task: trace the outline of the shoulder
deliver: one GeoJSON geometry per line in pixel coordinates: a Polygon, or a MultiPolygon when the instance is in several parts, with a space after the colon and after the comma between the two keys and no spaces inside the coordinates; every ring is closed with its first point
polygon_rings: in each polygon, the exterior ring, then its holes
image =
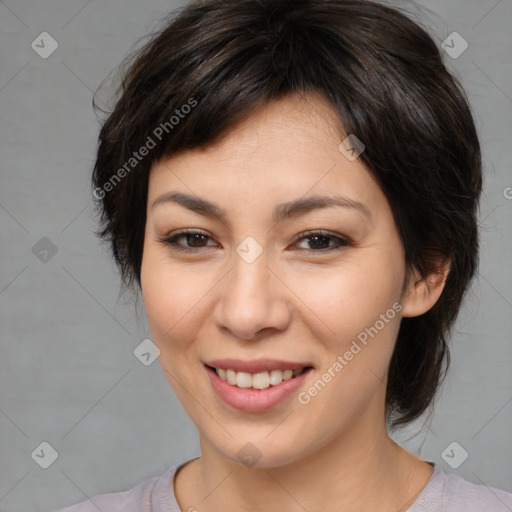
{"type": "Polygon", "coordinates": [[[457,475],[446,473],[435,463],[433,475],[426,486],[412,505],[406,512],[480,512],[484,511],[495,512],[510,512],[512,508],[512,493],[482,484],[475,484],[457,475]]]}
{"type": "Polygon", "coordinates": [[[61,509],[55,512],[98,512],[98,510],[102,510],[110,512],[180,512],[175,502],[173,490],[173,481],[175,472],[182,465],[174,465],[160,475],[147,480],[126,491],[97,495],[86,501],[61,509]]]}

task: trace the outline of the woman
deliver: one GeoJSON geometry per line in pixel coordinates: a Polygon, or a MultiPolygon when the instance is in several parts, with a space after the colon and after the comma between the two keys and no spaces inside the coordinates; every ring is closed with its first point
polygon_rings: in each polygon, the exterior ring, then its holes
{"type": "Polygon", "coordinates": [[[409,453],[391,440],[387,430],[407,424],[429,409],[448,366],[448,336],[477,266],[478,242],[476,218],[482,185],[480,146],[464,90],[445,68],[436,45],[425,31],[395,9],[365,0],[204,0],[189,5],[136,54],[124,74],[119,99],[101,130],[92,188],[102,216],[99,235],[109,242],[127,288],[140,289],[163,372],[200,433],[201,455],[125,492],[102,495],[64,510],[68,512],[121,511],[349,510],[383,512],[511,510],[512,494],[469,482],[409,453]]]}

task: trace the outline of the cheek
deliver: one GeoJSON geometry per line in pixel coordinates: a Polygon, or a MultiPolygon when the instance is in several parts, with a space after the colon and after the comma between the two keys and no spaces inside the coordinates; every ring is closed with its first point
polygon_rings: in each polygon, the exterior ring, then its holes
{"type": "Polygon", "coordinates": [[[322,320],[321,327],[312,335],[324,345],[319,352],[322,356],[318,377],[300,398],[300,404],[311,403],[319,412],[318,417],[324,418],[318,428],[337,429],[340,421],[347,421],[361,413],[376,396],[381,396],[385,391],[385,380],[400,324],[400,294],[403,269],[396,254],[388,254],[375,250],[358,254],[323,276],[316,274],[307,278],[302,277],[301,293],[308,305],[322,320]],[[339,415],[331,412],[339,410],[339,415]]]}
{"type": "Polygon", "coordinates": [[[178,265],[172,265],[161,250],[149,247],[144,252],[141,270],[141,288],[146,312],[154,341],[162,352],[183,348],[193,339],[198,321],[194,320],[201,314],[205,297],[211,287],[207,278],[199,272],[183,272],[178,265]]]}
{"type": "Polygon", "coordinates": [[[309,310],[315,326],[315,337],[320,340],[332,350],[344,351],[357,336],[367,328],[374,325],[378,321],[379,330],[387,331],[390,324],[397,323],[393,319],[396,315],[396,311],[392,309],[386,317],[386,325],[383,329],[380,315],[385,314],[400,297],[402,270],[394,258],[388,258],[376,252],[357,253],[342,264],[315,272],[310,271],[296,272],[289,278],[294,281],[293,288],[295,293],[303,302],[301,309],[305,311],[309,310]]]}
{"type": "MultiPolygon", "coordinates": [[[[313,335],[322,342],[320,367],[316,377],[298,398],[305,411],[310,411],[309,430],[335,432],[347,426],[367,410],[373,410],[372,404],[384,403],[386,377],[400,323],[399,283],[389,278],[389,274],[377,280],[377,273],[361,274],[352,269],[347,274],[325,282],[322,288],[326,293],[322,295],[320,288],[312,289],[308,297],[324,321],[335,333],[323,329],[323,338],[319,331],[313,335]]],[[[380,411],[380,406],[375,405],[375,410],[380,411]]]]}

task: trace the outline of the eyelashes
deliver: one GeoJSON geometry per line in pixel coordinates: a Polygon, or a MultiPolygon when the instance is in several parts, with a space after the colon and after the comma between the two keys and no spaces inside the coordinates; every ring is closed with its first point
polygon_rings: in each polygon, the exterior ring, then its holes
{"type": "Polygon", "coordinates": [[[169,246],[173,250],[191,253],[196,252],[206,246],[192,247],[185,247],[179,244],[178,240],[184,238],[188,241],[195,239],[192,243],[198,243],[198,241],[211,238],[209,235],[200,231],[192,230],[185,230],[177,233],[171,236],[163,238],[159,238],[160,241],[164,243],[164,245],[169,246]]]}
{"type": "MultiPolygon", "coordinates": [[[[291,246],[295,246],[299,242],[305,241],[310,246],[306,249],[297,249],[304,253],[325,253],[351,246],[352,242],[346,237],[321,230],[315,231],[306,231],[297,236],[291,246]],[[334,244],[330,245],[333,240],[334,244]]],[[[213,239],[205,232],[198,230],[182,230],[170,236],[156,238],[171,250],[179,252],[197,254],[202,252],[209,251],[208,247],[215,247],[218,245],[202,245],[203,243],[213,239]],[[180,240],[193,245],[181,245],[180,240]]]]}

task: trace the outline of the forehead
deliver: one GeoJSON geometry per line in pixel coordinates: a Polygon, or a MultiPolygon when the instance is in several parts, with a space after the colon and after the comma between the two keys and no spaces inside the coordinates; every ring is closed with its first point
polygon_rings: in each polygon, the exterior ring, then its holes
{"type": "Polygon", "coordinates": [[[301,97],[294,95],[270,102],[234,127],[214,144],[208,147],[184,151],[155,163],[151,171],[149,189],[149,205],[160,195],[173,190],[206,198],[214,196],[222,203],[229,204],[236,201],[235,195],[245,197],[247,201],[281,203],[307,195],[337,193],[361,203],[376,201],[379,190],[378,186],[360,158],[350,162],[340,151],[338,147],[345,136],[340,120],[332,107],[323,97],[316,95],[301,97]]]}
{"type": "Polygon", "coordinates": [[[295,153],[329,152],[336,153],[338,144],[342,140],[343,128],[335,110],[321,94],[312,93],[304,96],[289,95],[277,100],[272,101],[254,112],[247,118],[234,127],[221,139],[220,143],[205,151],[227,159],[246,158],[251,151],[256,151],[261,145],[265,145],[267,150],[273,150],[291,157],[295,153]]]}
{"type": "MultiPolygon", "coordinates": [[[[292,94],[272,101],[253,111],[244,119],[219,136],[218,140],[207,147],[181,151],[167,159],[177,163],[181,158],[214,161],[226,163],[243,160],[245,170],[249,169],[250,156],[258,151],[274,152],[275,156],[286,155],[289,160],[296,154],[328,153],[337,154],[337,148],[343,136],[343,127],[334,109],[320,93],[309,93],[303,96],[292,94]]],[[[157,167],[158,163],[152,167],[157,167]]]]}

